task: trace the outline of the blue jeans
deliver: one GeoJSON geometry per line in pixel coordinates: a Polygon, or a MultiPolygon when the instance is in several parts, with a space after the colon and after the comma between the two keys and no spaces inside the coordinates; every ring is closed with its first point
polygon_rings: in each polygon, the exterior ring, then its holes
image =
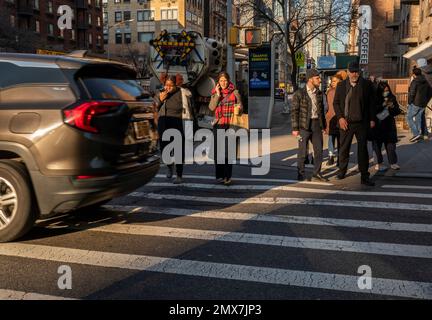
{"type": "Polygon", "coordinates": [[[328,148],[329,156],[335,156],[336,154],[335,144],[336,140],[337,137],[333,135],[329,135],[328,138],[328,148]]]}
{"type": "Polygon", "coordinates": [[[421,134],[422,122],[422,117],[425,111],[425,108],[421,108],[412,104],[408,107],[407,121],[413,134],[413,136],[417,136],[421,134]]]}

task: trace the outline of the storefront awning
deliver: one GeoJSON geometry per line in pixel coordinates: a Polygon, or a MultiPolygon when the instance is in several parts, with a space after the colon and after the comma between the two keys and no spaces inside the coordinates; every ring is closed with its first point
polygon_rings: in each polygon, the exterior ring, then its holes
{"type": "Polygon", "coordinates": [[[432,41],[428,41],[418,46],[412,50],[403,55],[404,58],[412,60],[417,60],[423,58],[428,59],[426,60],[432,59],[432,41]]]}

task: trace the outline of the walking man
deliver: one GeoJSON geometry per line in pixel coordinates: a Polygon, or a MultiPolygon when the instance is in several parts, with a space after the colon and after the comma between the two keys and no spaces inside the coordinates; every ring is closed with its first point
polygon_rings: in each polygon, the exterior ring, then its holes
{"type": "Polygon", "coordinates": [[[307,149],[309,141],[312,141],[314,153],[314,163],[313,180],[324,181],[329,181],[325,177],[321,175],[321,169],[323,154],[323,135],[326,125],[323,101],[323,95],[319,88],[321,83],[321,79],[319,73],[316,69],[309,69],[307,72],[307,82],[304,88],[297,90],[293,96],[291,120],[292,120],[292,134],[297,137],[299,142],[298,159],[297,163],[298,167],[298,180],[301,181],[305,180],[305,159],[307,155],[307,149]]]}
{"type": "Polygon", "coordinates": [[[413,135],[410,141],[413,142],[417,142],[423,138],[422,133],[425,134],[422,129],[422,119],[424,115],[425,109],[430,98],[431,94],[431,89],[425,77],[422,73],[421,69],[415,68],[413,71],[413,79],[410,86],[409,90],[408,101],[408,108],[407,121],[409,125],[413,135]]]}
{"type": "Polygon", "coordinates": [[[334,107],[337,118],[340,131],[339,172],[337,179],[344,179],[347,171],[349,160],[349,154],[353,138],[355,135],[358,145],[358,164],[361,175],[361,184],[374,187],[374,183],[369,178],[369,158],[367,144],[367,135],[369,128],[375,128],[375,91],[371,82],[361,77],[359,64],[355,61],[350,63],[348,67],[348,78],[337,85],[334,101],[334,107]]]}

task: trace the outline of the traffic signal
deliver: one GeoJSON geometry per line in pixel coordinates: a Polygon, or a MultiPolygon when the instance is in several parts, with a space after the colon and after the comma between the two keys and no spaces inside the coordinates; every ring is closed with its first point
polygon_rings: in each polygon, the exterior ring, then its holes
{"type": "Polygon", "coordinates": [[[233,46],[237,46],[239,43],[239,28],[236,26],[234,26],[230,28],[229,35],[228,43],[233,46]]]}
{"type": "Polygon", "coordinates": [[[206,38],[206,44],[209,53],[208,56],[209,57],[208,62],[209,73],[215,75],[216,75],[222,71],[223,48],[221,43],[214,39],[208,38],[206,38]]]}
{"type": "Polygon", "coordinates": [[[245,45],[248,46],[254,47],[255,46],[259,46],[262,44],[261,33],[261,29],[259,28],[248,28],[246,29],[245,30],[245,45]]]}

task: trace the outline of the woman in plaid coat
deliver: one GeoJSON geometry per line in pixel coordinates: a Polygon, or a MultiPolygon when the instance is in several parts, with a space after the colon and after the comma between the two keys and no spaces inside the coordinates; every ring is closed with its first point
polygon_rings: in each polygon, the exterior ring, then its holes
{"type": "MultiPolygon", "coordinates": [[[[231,185],[232,167],[232,163],[234,159],[230,159],[228,149],[229,145],[225,142],[225,150],[218,150],[218,144],[217,133],[218,129],[225,131],[231,127],[234,112],[241,112],[243,108],[239,92],[235,88],[234,84],[230,80],[228,73],[222,72],[218,75],[216,87],[212,91],[211,102],[210,100],[209,109],[215,112],[215,121],[213,126],[214,140],[214,147],[216,178],[219,182],[223,181],[225,185],[231,185]],[[224,152],[224,162],[218,161],[218,156],[220,152],[224,152]]],[[[236,150],[236,146],[234,146],[234,153],[236,150]]]]}

